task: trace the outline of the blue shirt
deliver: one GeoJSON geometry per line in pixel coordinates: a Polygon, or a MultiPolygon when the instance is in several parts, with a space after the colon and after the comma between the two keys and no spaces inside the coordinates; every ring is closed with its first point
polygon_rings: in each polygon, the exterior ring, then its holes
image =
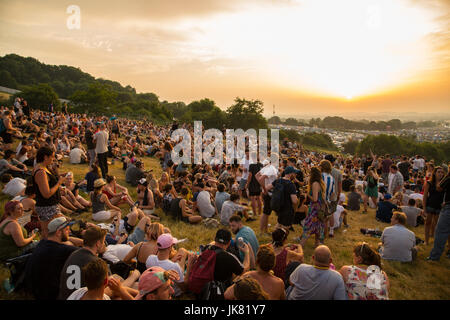
{"type": "MultiPolygon", "coordinates": [[[[259,249],[259,243],[254,232],[250,227],[244,226],[239,231],[236,235],[236,243],[239,237],[243,237],[244,242],[250,245],[251,245],[255,258],[257,253],[259,249]]],[[[240,260],[243,261],[244,259],[244,253],[240,251],[240,260]]]]}
{"type": "Polygon", "coordinates": [[[393,213],[393,209],[398,209],[398,207],[394,204],[388,201],[380,201],[378,204],[378,208],[376,212],[376,218],[386,223],[390,223],[393,213]]]}

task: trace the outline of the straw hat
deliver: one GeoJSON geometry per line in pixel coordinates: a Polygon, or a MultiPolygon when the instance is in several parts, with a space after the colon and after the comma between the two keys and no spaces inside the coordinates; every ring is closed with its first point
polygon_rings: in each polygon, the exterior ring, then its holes
{"type": "Polygon", "coordinates": [[[103,186],[106,185],[106,181],[104,179],[100,178],[101,179],[96,179],[94,182],[94,188],[98,188],[103,186]]]}

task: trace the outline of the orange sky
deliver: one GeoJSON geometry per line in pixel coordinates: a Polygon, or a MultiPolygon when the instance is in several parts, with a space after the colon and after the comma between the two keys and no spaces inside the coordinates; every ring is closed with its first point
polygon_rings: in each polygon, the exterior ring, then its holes
{"type": "Polygon", "coordinates": [[[213,99],[223,110],[231,105],[236,96],[263,100],[269,116],[275,103],[277,115],[337,114],[348,112],[450,112],[450,1],[444,0],[246,0],[224,0],[78,1],[55,0],[51,1],[1,0],[0,5],[0,55],[11,53],[34,57],[47,64],[64,64],[78,67],[96,77],[102,77],[135,87],[140,92],[155,92],[162,100],[191,102],[205,97],[213,99]],[[72,4],[79,5],[81,16],[80,30],[67,28],[67,19],[72,15],[65,10],[72,4]]]}

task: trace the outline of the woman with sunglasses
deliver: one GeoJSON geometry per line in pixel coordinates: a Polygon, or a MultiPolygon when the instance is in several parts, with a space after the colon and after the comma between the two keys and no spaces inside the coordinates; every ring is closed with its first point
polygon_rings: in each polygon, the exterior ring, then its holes
{"type": "Polygon", "coordinates": [[[349,301],[350,300],[388,300],[388,293],[390,285],[388,278],[385,272],[381,270],[381,256],[366,243],[364,242],[355,246],[353,252],[353,265],[343,266],[339,271],[343,277],[349,301]]]}

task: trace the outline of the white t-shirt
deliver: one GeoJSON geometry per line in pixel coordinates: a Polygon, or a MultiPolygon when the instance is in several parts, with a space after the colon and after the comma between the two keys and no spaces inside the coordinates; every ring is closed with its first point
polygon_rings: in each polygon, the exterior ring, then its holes
{"type": "MultiPolygon", "coordinates": [[[[334,218],[334,224],[333,228],[339,228],[340,226],[340,219],[341,213],[345,210],[343,206],[339,205],[337,205],[336,210],[333,214],[334,218]]],[[[345,195],[344,196],[345,198],[345,195]]]]}
{"type": "Polygon", "coordinates": [[[244,159],[243,167],[244,169],[242,175],[242,179],[246,180],[248,179],[249,171],[248,172],[250,163],[249,159],[244,159]]]}
{"type": "Polygon", "coordinates": [[[20,194],[26,187],[26,180],[19,178],[14,178],[8,182],[5,186],[2,192],[12,197],[14,197],[20,194]]]}
{"type": "Polygon", "coordinates": [[[114,245],[108,245],[104,254],[103,253],[103,258],[113,263],[117,263],[123,260],[126,256],[132,249],[132,247],[126,244],[118,244],[114,245]]]}
{"type": "MultiPolygon", "coordinates": [[[[265,181],[265,187],[267,188],[276,180],[278,176],[278,172],[276,168],[272,165],[267,165],[260,170],[261,175],[265,176],[267,177],[265,181]]],[[[271,193],[273,192],[269,192],[269,195],[273,194],[271,193]]]]}
{"type": "Polygon", "coordinates": [[[413,162],[413,169],[417,170],[419,169],[421,165],[421,161],[420,160],[422,159],[414,159],[413,162]]]}
{"type": "Polygon", "coordinates": [[[102,130],[94,134],[94,138],[96,141],[96,146],[95,150],[97,154],[100,153],[104,153],[108,151],[108,145],[109,133],[104,130],[102,130]]]}
{"type": "Polygon", "coordinates": [[[72,164],[80,164],[81,160],[81,158],[84,154],[85,157],[85,153],[79,148],[75,148],[71,150],[69,156],[71,165],[72,164]]]}
{"type": "MultiPolygon", "coordinates": [[[[78,289],[71,294],[67,299],[68,300],[81,300],[81,299],[88,291],[87,287],[83,287],[79,289],[78,289]]],[[[103,300],[111,300],[109,296],[105,294],[103,296],[103,300]]]]}
{"type": "Polygon", "coordinates": [[[419,193],[413,193],[409,195],[409,198],[412,199],[416,200],[419,199],[423,201],[423,195],[419,193]]]}
{"type": "Polygon", "coordinates": [[[205,190],[203,190],[198,194],[196,202],[197,202],[197,206],[199,210],[199,212],[202,217],[211,218],[215,213],[215,209],[213,205],[211,204],[211,200],[209,192],[205,190]]]}

